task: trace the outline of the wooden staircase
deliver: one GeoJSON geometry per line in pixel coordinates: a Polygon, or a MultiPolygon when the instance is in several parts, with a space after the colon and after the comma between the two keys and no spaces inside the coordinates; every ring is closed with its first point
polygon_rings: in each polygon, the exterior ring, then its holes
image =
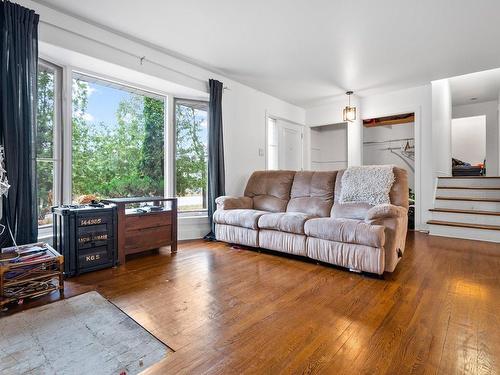
{"type": "Polygon", "coordinates": [[[431,210],[433,219],[428,222],[430,229],[430,234],[442,236],[496,242],[500,242],[500,177],[441,177],[438,181],[435,200],[435,207],[431,210]]]}

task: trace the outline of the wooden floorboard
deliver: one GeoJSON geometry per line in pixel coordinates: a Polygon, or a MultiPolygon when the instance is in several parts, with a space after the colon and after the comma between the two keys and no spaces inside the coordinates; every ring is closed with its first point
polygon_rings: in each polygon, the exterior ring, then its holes
{"type": "MultiPolygon", "coordinates": [[[[172,348],[175,352],[147,370],[146,374],[267,374],[290,373],[343,374],[500,374],[500,245],[491,243],[430,236],[412,231],[408,236],[405,254],[396,271],[380,279],[351,273],[341,269],[253,250],[236,250],[223,243],[196,241],[180,244],[178,254],[172,255],[166,250],[132,259],[124,266],[83,275],[66,281],[66,297],[90,290],[98,291],[172,348]]],[[[56,296],[11,310],[7,314],[46,302],[56,296]]]]}

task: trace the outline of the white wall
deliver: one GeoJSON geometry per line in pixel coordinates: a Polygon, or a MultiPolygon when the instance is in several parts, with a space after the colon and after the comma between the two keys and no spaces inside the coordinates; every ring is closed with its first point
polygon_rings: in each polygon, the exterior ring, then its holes
{"type": "MultiPolygon", "coordinates": [[[[265,156],[259,156],[259,149],[266,150],[266,118],[268,114],[298,123],[305,124],[305,110],[205,69],[181,60],[165,53],[112,32],[56,11],[37,2],[29,0],[21,0],[17,2],[40,13],[41,20],[39,28],[40,52],[57,61],[58,56],[54,56],[54,51],[60,50],[73,51],[84,56],[92,58],[94,62],[93,70],[106,66],[107,75],[114,73],[108,67],[116,66],[140,73],[144,82],[152,82],[159,79],[165,82],[165,87],[187,88],[186,92],[206,96],[208,78],[221,80],[228,88],[223,95],[223,110],[226,180],[226,193],[230,195],[241,195],[248,177],[254,170],[265,169],[265,156]],[[142,56],[146,57],[142,64],[138,58],[142,56]]],[[[205,228],[199,224],[199,219],[192,223],[186,222],[185,227],[190,229],[183,230],[183,223],[180,221],[180,239],[199,237],[196,233],[206,232],[208,228],[205,221],[205,228]],[[193,226],[202,229],[193,230],[193,226]]],[[[148,83],[132,82],[147,87],[148,83]]],[[[130,75],[129,81],[133,80],[135,75],[130,75]]],[[[72,65],[78,67],[78,60],[72,65]]]]}
{"type": "Polygon", "coordinates": [[[487,175],[499,175],[500,171],[500,157],[499,140],[500,134],[499,130],[498,101],[491,101],[487,102],[475,103],[465,105],[453,106],[452,111],[452,119],[484,115],[486,116],[486,169],[487,175]]]}
{"type": "Polygon", "coordinates": [[[451,94],[449,82],[447,79],[432,81],[432,126],[433,132],[432,136],[433,152],[433,169],[437,176],[451,176],[451,119],[452,117],[451,94]]]}
{"type": "Polygon", "coordinates": [[[479,116],[452,119],[452,129],[451,133],[452,139],[452,157],[471,164],[476,165],[484,161],[486,154],[486,117],[483,115],[479,116]]]}

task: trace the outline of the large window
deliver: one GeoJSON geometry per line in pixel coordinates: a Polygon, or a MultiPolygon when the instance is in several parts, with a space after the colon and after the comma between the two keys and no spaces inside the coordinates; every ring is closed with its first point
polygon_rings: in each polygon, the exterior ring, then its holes
{"type": "Polygon", "coordinates": [[[204,102],[188,100],[175,99],[175,117],[176,145],[175,149],[176,193],[178,197],[178,205],[180,211],[198,211],[205,210],[207,206],[207,121],[208,103],[204,102]]]}
{"type": "MultiPolygon", "coordinates": [[[[140,196],[163,196],[173,193],[179,197],[179,210],[203,215],[207,206],[207,102],[184,99],[175,99],[171,96],[156,94],[85,74],[74,72],[68,75],[63,69],[45,61],[39,61],[38,102],[36,147],[38,224],[42,227],[52,224],[51,206],[79,202],[81,197],[101,199],[115,197],[140,196]],[[173,101],[173,113],[167,117],[167,99],[173,101]],[[170,127],[173,131],[173,137],[168,139],[169,145],[165,145],[166,131],[170,127]],[[69,87],[71,92],[64,92],[64,101],[62,87],[69,87]],[[165,160],[166,155],[174,155],[173,159],[165,160]],[[167,153],[166,149],[174,149],[173,154],[167,153]],[[169,117],[174,123],[165,123],[169,117]],[[166,176],[165,170],[174,171],[166,176]]],[[[46,228],[43,235],[48,235],[50,229],[46,228]]]]}
{"type": "Polygon", "coordinates": [[[61,100],[61,70],[57,67],[47,62],[40,61],[39,65],[38,84],[38,98],[37,119],[36,140],[37,194],[38,226],[44,226],[52,223],[51,207],[59,203],[60,199],[59,179],[60,173],[60,145],[59,140],[61,117],[61,110],[60,106],[61,100]]]}
{"type": "Polygon", "coordinates": [[[131,88],[79,74],[74,74],[73,81],[72,149],[72,191],[74,200],[81,196],[94,195],[98,198],[137,196],[164,196],[164,139],[165,117],[165,98],[131,88]]]}

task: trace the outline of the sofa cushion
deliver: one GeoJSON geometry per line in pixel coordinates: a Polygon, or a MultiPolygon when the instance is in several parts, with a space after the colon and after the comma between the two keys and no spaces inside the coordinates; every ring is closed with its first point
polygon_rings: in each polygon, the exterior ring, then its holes
{"type": "Polygon", "coordinates": [[[287,212],[300,212],[309,214],[314,216],[325,217],[329,216],[333,202],[335,179],[337,171],[324,172],[300,171],[296,173],[293,182],[291,190],[290,199],[287,206],[287,212]]]}
{"type": "Polygon", "coordinates": [[[305,233],[309,236],[326,240],[363,245],[379,248],[384,247],[385,239],[384,227],[379,225],[372,225],[359,220],[347,219],[323,218],[317,218],[306,221],[305,225],[305,233]]]}
{"type": "Polygon", "coordinates": [[[253,208],[257,210],[262,210],[272,212],[282,212],[286,211],[286,207],[290,197],[290,192],[295,172],[296,171],[258,171],[253,173],[249,179],[245,190],[244,195],[253,199],[253,208]]]}
{"type": "Polygon", "coordinates": [[[306,214],[295,212],[288,212],[286,213],[268,213],[260,217],[258,223],[258,227],[262,229],[266,229],[277,230],[284,232],[299,234],[304,234],[304,225],[307,220],[312,218],[312,216],[306,214]]]}
{"type": "Polygon", "coordinates": [[[230,210],[216,210],[214,214],[214,222],[218,224],[222,224],[242,227],[252,229],[258,229],[258,221],[261,216],[268,212],[251,209],[232,209],[230,210]]]}

